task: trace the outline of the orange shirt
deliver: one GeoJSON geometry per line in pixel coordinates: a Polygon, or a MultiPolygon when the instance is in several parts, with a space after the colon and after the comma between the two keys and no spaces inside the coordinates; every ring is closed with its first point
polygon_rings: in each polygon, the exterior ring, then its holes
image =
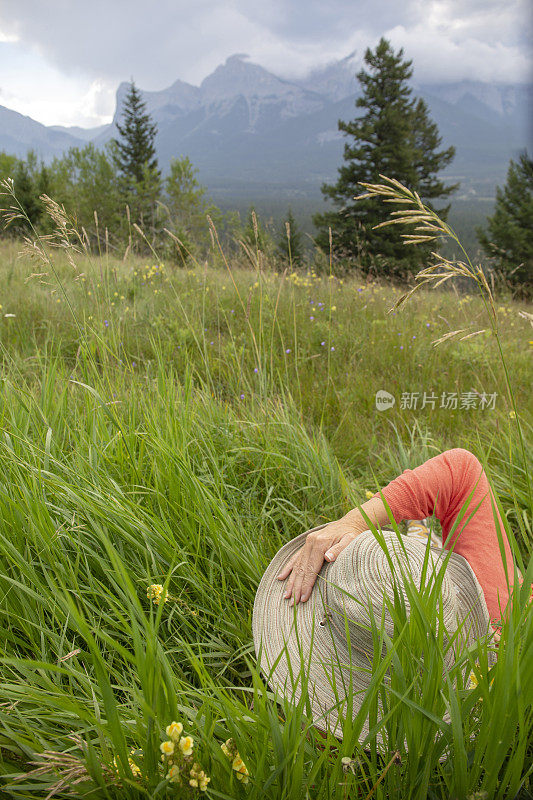
{"type": "MultiPolygon", "coordinates": [[[[503,541],[510,586],[514,583],[513,561],[508,539],[487,478],[480,461],[466,449],[454,448],[431,458],[413,470],[408,469],[381,490],[397,522],[403,519],[421,519],[434,513],[441,524],[443,536],[443,546],[463,556],[470,564],[483,590],[490,617],[493,623],[500,621],[509,599],[509,592],[491,502],[492,497],[503,541]],[[461,508],[471,493],[472,497],[450,541],[446,540],[461,508]]],[[[381,497],[378,491],[373,497],[381,497]]]]}

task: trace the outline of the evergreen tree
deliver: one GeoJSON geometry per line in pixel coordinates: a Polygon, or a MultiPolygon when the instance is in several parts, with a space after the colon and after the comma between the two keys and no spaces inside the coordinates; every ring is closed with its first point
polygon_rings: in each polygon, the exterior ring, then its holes
{"type": "Polygon", "coordinates": [[[286,221],[280,234],[277,245],[278,252],[283,260],[294,265],[301,265],[304,254],[302,240],[302,235],[291,210],[289,207],[286,221]]]}
{"type": "MultiPolygon", "coordinates": [[[[380,183],[380,174],[399,181],[422,196],[426,202],[450,194],[458,185],[447,187],[437,179],[437,173],[452,160],[455,152],[453,146],[438,152],[441,141],[436,124],[429,118],[426,104],[420,99],[412,99],[408,82],[412,75],[411,61],[403,61],[403,48],[396,55],[387,41],[382,37],[374,52],[367,48],[364,60],[370,71],[361,70],[357,76],[364,92],[356,101],[356,107],[366,109],[366,114],[347,123],[339,119],[338,128],[353,140],[344,147],[344,164],[339,169],[339,177],[335,185],[322,185],[322,193],[339,209],[316,215],[313,220],[318,230],[317,245],[329,251],[329,226],[332,230],[333,248],[337,255],[357,259],[361,268],[367,269],[381,261],[387,273],[417,268],[427,255],[423,247],[406,248],[401,238],[402,226],[391,226],[373,231],[373,226],[387,220],[390,209],[377,198],[355,200],[354,196],[364,193],[360,182],[380,183]]],[[[445,216],[447,208],[438,211],[445,216]]]]}
{"type": "Polygon", "coordinates": [[[14,188],[17,199],[23,207],[29,221],[18,219],[14,221],[11,227],[12,232],[18,235],[27,234],[30,229],[29,222],[34,227],[38,226],[43,210],[41,201],[39,199],[38,188],[31,174],[27,164],[23,161],[19,161],[16,167],[14,175],[14,188]]]}
{"type": "Polygon", "coordinates": [[[128,203],[133,221],[145,227],[148,223],[155,234],[156,216],[156,206],[161,190],[161,176],[156,155],[155,142],[157,127],[146,110],[146,105],[133,80],[123,103],[123,122],[116,125],[121,138],[112,140],[112,152],[114,161],[119,174],[119,185],[124,201],[128,203]]]}
{"type": "Polygon", "coordinates": [[[486,254],[495,258],[499,267],[511,286],[516,287],[519,295],[530,298],[533,291],[533,160],[525,151],[519,155],[518,162],[511,159],[504,188],[496,187],[496,201],[494,214],[488,218],[488,232],[478,229],[478,238],[486,254]]]}
{"type": "MultiPolygon", "coordinates": [[[[14,176],[19,160],[16,156],[0,151],[0,182],[10,178],[14,178],[14,176]]],[[[5,212],[12,206],[11,196],[0,189],[0,233],[7,235],[10,233],[4,217],[5,212]]]]}

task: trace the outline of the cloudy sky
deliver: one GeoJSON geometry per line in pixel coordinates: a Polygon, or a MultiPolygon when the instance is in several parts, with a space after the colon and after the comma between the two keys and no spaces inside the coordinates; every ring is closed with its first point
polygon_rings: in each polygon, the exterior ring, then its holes
{"type": "Polygon", "coordinates": [[[197,84],[232,53],[246,53],[254,61],[283,77],[300,77],[314,67],[344,57],[354,50],[362,57],[367,46],[374,47],[382,34],[414,61],[415,79],[453,81],[465,78],[503,82],[531,81],[531,0],[307,0],[160,0],[156,3],[137,0],[0,0],[0,104],[47,124],[95,126],[110,121],[114,109],[116,88],[121,81],[133,78],[142,89],[163,89],[178,78],[197,84]]]}

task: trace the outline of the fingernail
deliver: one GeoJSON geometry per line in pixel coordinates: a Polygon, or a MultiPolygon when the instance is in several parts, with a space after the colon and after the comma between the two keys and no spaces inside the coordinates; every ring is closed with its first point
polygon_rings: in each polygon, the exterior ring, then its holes
{"type": "Polygon", "coordinates": [[[303,602],[307,600],[308,595],[306,594],[302,594],[301,598],[299,599],[303,602]]]}
{"type": "Polygon", "coordinates": [[[284,595],[285,600],[286,599],[290,597],[290,590],[287,590],[284,595]]]}
{"type": "Polygon", "coordinates": [[[289,607],[290,606],[292,607],[294,604],[294,598],[292,598],[289,603],[289,607]]]}
{"type": "Polygon", "coordinates": [[[330,551],[329,551],[325,553],[325,557],[327,560],[331,560],[332,556],[333,558],[333,553],[330,551]]]}

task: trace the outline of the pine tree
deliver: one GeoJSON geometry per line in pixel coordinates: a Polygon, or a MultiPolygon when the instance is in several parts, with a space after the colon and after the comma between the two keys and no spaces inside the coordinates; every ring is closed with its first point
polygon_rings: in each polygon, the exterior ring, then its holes
{"type": "Polygon", "coordinates": [[[124,201],[128,203],[133,221],[143,226],[150,225],[153,233],[155,232],[156,219],[155,210],[161,190],[161,176],[156,155],[155,142],[157,127],[146,110],[146,105],[133,80],[123,103],[123,123],[116,126],[121,138],[112,140],[112,151],[115,164],[119,174],[119,185],[124,201]]]}
{"type": "MultiPolygon", "coordinates": [[[[366,270],[381,262],[386,273],[416,269],[427,255],[422,247],[405,247],[401,238],[402,225],[373,230],[373,226],[387,220],[390,209],[377,198],[357,200],[353,197],[364,193],[359,182],[380,183],[380,173],[399,181],[422,196],[425,201],[449,195],[458,185],[447,187],[437,179],[437,173],[453,159],[455,151],[453,147],[438,151],[441,141],[436,124],[429,118],[427,107],[423,100],[411,98],[412,91],[408,84],[412,74],[412,61],[403,60],[403,48],[395,54],[388,41],[382,37],[374,52],[367,48],[364,60],[370,71],[361,70],[357,76],[363,91],[355,106],[366,110],[366,114],[347,123],[339,119],[338,128],[353,140],[344,147],[344,163],[339,169],[339,177],[335,185],[322,185],[322,193],[337,206],[338,210],[316,215],[313,220],[318,230],[317,245],[329,251],[329,227],[331,227],[334,252],[341,257],[356,258],[360,267],[366,270]]],[[[440,209],[439,213],[445,215],[448,209],[440,209]]]]}
{"type": "Polygon", "coordinates": [[[11,227],[11,231],[17,235],[22,235],[27,234],[30,229],[30,222],[33,227],[38,226],[42,213],[42,204],[39,198],[38,189],[33,179],[27,163],[21,160],[17,164],[14,176],[14,188],[17,199],[23,208],[29,222],[24,219],[19,219],[14,222],[11,227]]]}
{"type": "Polygon", "coordinates": [[[530,298],[533,292],[533,160],[525,151],[519,155],[518,161],[511,160],[508,170],[506,186],[496,188],[496,201],[494,214],[488,218],[488,232],[478,229],[478,238],[486,254],[495,258],[499,267],[511,286],[516,287],[519,295],[530,298]]]}
{"type": "Polygon", "coordinates": [[[293,265],[299,265],[302,263],[304,254],[302,240],[302,234],[290,208],[289,207],[286,220],[280,233],[277,245],[278,252],[283,260],[293,265]]]}

